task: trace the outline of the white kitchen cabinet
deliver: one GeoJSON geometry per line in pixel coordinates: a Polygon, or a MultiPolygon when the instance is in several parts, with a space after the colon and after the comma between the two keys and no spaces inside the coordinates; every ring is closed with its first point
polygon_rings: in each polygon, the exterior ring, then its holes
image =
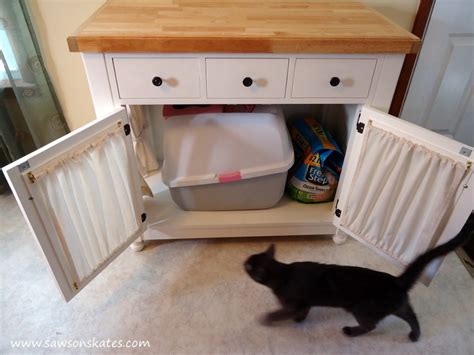
{"type": "MultiPolygon", "coordinates": [[[[4,171],[22,211],[41,247],[66,300],[71,299],[133,241],[143,234],[144,240],[165,239],[334,234],[338,229],[360,241],[395,264],[403,266],[419,253],[450,238],[459,231],[473,207],[472,168],[472,148],[386,114],[391,100],[404,55],[344,55],[180,54],[83,54],[84,62],[98,119],[5,167],[4,171]],[[156,198],[142,197],[126,111],[120,105],[159,105],[191,103],[300,104],[289,108],[296,111],[315,104],[326,104],[322,116],[347,147],[342,176],[334,203],[307,205],[285,198],[275,207],[267,210],[202,212],[180,210],[172,201],[168,191],[161,183],[159,172],[147,178],[156,198]],[[159,87],[176,78],[168,94],[159,87]],[[111,231],[104,227],[106,221],[116,227],[111,230],[118,235],[111,239],[111,231]],[[95,193],[83,193],[96,180],[95,193]],[[252,85],[263,78],[258,84],[263,86],[252,91],[252,85]],[[253,79],[249,86],[243,82],[246,77],[253,79]],[[114,156],[116,160],[104,159],[104,154],[114,156]],[[77,185],[71,171],[79,176],[77,185]],[[227,85],[219,88],[219,78],[227,85]],[[344,115],[331,114],[339,109],[344,115]],[[310,85],[314,78],[314,91],[310,85]],[[340,76],[338,82],[331,79],[340,76]]],[[[431,277],[440,263],[432,265],[431,277]]]]}

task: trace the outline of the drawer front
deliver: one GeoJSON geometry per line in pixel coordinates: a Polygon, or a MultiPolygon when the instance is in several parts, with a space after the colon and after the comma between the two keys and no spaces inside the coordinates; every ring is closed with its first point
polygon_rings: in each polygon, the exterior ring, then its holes
{"type": "Polygon", "coordinates": [[[142,98],[200,98],[199,59],[193,58],[114,58],[113,60],[115,73],[119,92],[119,97],[123,99],[142,98]]]}
{"type": "Polygon", "coordinates": [[[364,98],[368,96],[370,89],[372,79],[376,65],[376,59],[297,59],[296,62],[294,79],[292,93],[292,98],[364,98]]]}
{"type": "Polygon", "coordinates": [[[226,59],[208,58],[206,60],[207,94],[207,98],[281,98],[285,97],[287,75],[288,69],[288,59],[226,59]]]}

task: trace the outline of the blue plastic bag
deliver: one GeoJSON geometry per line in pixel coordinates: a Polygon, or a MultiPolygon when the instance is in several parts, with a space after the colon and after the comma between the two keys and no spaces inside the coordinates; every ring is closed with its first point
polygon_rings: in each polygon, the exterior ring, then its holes
{"type": "Polygon", "coordinates": [[[290,177],[287,184],[287,190],[291,197],[301,202],[308,203],[315,203],[333,201],[342,168],[344,156],[337,144],[330,134],[313,118],[296,119],[291,123],[289,128],[295,153],[295,163],[290,170],[290,177]]]}

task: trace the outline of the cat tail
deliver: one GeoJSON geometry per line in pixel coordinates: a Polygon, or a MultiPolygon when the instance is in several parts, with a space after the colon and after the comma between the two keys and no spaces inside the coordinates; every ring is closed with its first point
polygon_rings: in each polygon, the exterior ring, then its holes
{"type": "Polygon", "coordinates": [[[461,230],[454,238],[443,244],[434,248],[419,256],[412,262],[408,266],[404,272],[397,278],[397,282],[403,289],[407,291],[412,288],[420,276],[426,266],[433,260],[438,257],[445,255],[461,246],[471,238],[474,234],[474,213],[471,214],[461,230]]]}

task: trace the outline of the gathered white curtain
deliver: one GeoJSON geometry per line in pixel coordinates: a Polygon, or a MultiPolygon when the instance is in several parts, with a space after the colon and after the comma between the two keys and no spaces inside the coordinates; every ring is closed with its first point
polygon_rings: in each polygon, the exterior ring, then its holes
{"type": "Polygon", "coordinates": [[[144,178],[148,174],[159,169],[159,164],[154,155],[149,143],[145,137],[145,132],[149,127],[147,119],[142,106],[138,105],[130,105],[129,110],[130,122],[132,129],[134,140],[134,149],[136,156],[138,167],[141,177],[141,189],[143,195],[153,197],[153,193],[144,178]]]}
{"type": "Polygon", "coordinates": [[[159,169],[159,164],[151,148],[149,143],[145,138],[145,132],[149,126],[142,106],[138,105],[129,105],[130,121],[132,128],[134,139],[134,148],[138,163],[139,170],[142,176],[145,176],[151,172],[159,169]]]}
{"type": "Polygon", "coordinates": [[[138,175],[129,164],[130,157],[126,148],[126,138],[121,127],[111,131],[80,150],[61,158],[40,171],[34,172],[37,179],[34,183],[45,202],[46,212],[53,221],[65,255],[70,255],[80,281],[92,274],[112,254],[140,230],[142,207],[140,203],[141,195],[133,192],[133,186],[137,186],[138,175]]]}
{"type": "Polygon", "coordinates": [[[351,192],[341,217],[341,225],[370,245],[399,262],[406,265],[417,256],[436,245],[441,235],[440,227],[445,222],[452,212],[454,196],[466,172],[466,167],[460,163],[378,128],[369,125],[360,161],[351,185],[351,192]]]}

